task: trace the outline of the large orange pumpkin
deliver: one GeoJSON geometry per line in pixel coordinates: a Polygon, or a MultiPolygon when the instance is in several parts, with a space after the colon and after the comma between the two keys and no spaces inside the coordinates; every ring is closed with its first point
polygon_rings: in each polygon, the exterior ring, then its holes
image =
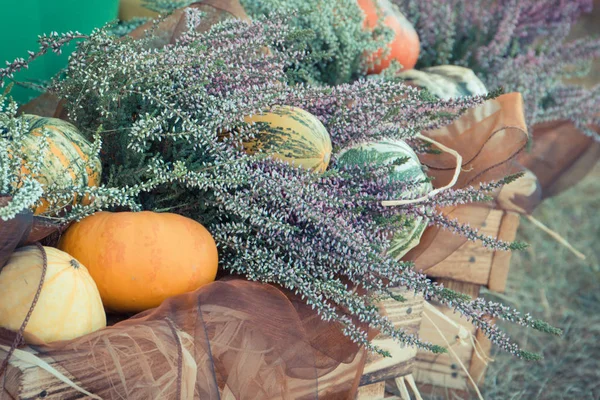
{"type": "Polygon", "coordinates": [[[402,65],[403,70],[412,69],[416,65],[420,51],[420,43],[418,35],[416,31],[412,25],[400,11],[387,0],[357,0],[359,6],[365,14],[365,20],[364,24],[365,28],[371,30],[375,28],[380,18],[383,18],[383,24],[394,31],[394,39],[389,45],[389,51],[385,59],[383,49],[373,54],[368,55],[367,60],[374,65],[368,69],[368,74],[377,74],[388,68],[393,60],[397,61],[402,65]]]}
{"type": "Polygon", "coordinates": [[[59,248],[69,253],[86,265],[97,285],[105,307],[111,311],[124,312],[138,312],[160,305],[166,298],[194,290],[215,280],[218,264],[218,256],[215,241],[207,230],[199,222],[176,214],[145,212],[123,212],[119,213],[99,212],[74,224],[68,229],[59,242],[59,248]]]}
{"type": "MultiPolygon", "coordinates": [[[[106,317],[97,287],[85,266],[68,254],[57,249],[44,246],[47,258],[47,269],[40,295],[25,329],[25,338],[30,343],[51,342],[61,340],[69,340],[93,332],[106,326],[106,317]]],[[[16,250],[11,256],[0,274],[0,326],[16,331],[20,328],[31,306],[40,282],[43,265],[42,253],[37,246],[28,246],[16,250]]]]}

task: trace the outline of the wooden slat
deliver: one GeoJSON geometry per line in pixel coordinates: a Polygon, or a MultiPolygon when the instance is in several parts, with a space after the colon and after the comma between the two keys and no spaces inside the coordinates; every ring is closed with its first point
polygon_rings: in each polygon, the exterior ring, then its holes
{"type": "MultiPolygon", "coordinates": [[[[491,268],[488,285],[488,288],[493,291],[500,292],[504,292],[510,267],[510,263],[512,252],[508,251],[499,251],[494,253],[491,268]]],[[[501,223],[498,235],[498,239],[509,242],[514,241],[519,224],[519,215],[513,212],[506,212],[501,223]]]]}
{"type": "Polygon", "coordinates": [[[434,397],[435,399],[439,399],[466,400],[472,400],[473,398],[470,393],[470,392],[466,390],[452,389],[445,387],[436,386],[428,384],[419,384],[419,389],[421,394],[434,397]]]}
{"type": "MultiPolygon", "coordinates": [[[[402,346],[398,343],[388,336],[380,334],[373,341],[374,344],[384,350],[388,351],[392,357],[384,357],[377,354],[369,354],[361,380],[360,385],[367,385],[410,374],[412,372],[413,364],[417,352],[416,348],[412,347],[402,346]]],[[[400,294],[406,298],[406,302],[398,302],[394,300],[386,300],[379,305],[380,312],[388,317],[395,327],[403,329],[406,333],[416,334],[418,333],[421,321],[424,303],[423,298],[399,289],[393,289],[398,294],[400,294]]]]}
{"type": "Polygon", "coordinates": [[[364,386],[359,387],[357,395],[355,400],[383,400],[385,395],[385,382],[382,381],[364,386]]]}
{"type": "Polygon", "coordinates": [[[481,286],[473,283],[459,281],[455,281],[450,279],[445,279],[437,279],[436,281],[444,285],[444,287],[469,295],[473,299],[479,297],[480,293],[481,286]]]}
{"type": "MultiPolygon", "coordinates": [[[[440,393],[447,389],[456,394],[462,394],[468,392],[472,385],[468,379],[467,375],[454,356],[450,353],[438,355],[429,352],[419,351],[415,365],[414,377],[419,384],[431,389],[437,387],[436,393],[440,393]]],[[[483,382],[486,364],[475,355],[473,345],[470,340],[458,340],[456,328],[439,316],[431,313],[426,313],[429,318],[424,318],[421,325],[420,335],[421,339],[436,344],[447,346],[446,342],[440,338],[439,332],[435,329],[434,324],[444,333],[444,338],[451,344],[452,348],[473,379],[477,382],[483,382]]],[[[484,357],[489,355],[491,344],[484,335],[479,332],[464,318],[458,313],[446,307],[436,305],[437,309],[444,315],[465,328],[469,333],[475,336],[481,347],[484,357]]],[[[446,279],[439,279],[444,286],[467,294],[474,298],[479,296],[480,286],[463,282],[457,282],[446,279]]],[[[431,391],[425,390],[426,393],[431,391]]]]}
{"type": "MultiPolygon", "coordinates": [[[[462,281],[482,285],[487,285],[489,281],[494,252],[483,247],[481,243],[468,241],[456,250],[453,254],[437,265],[427,270],[427,275],[432,277],[447,278],[458,281],[462,281]]],[[[496,237],[500,230],[504,212],[499,210],[491,210],[485,222],[484,226],[480,229],[480,233],[496,237]]]]}
{"type": "MultiPolygon", "coordinates": [[[[418,351],[414,375],[416,382],[437,386],[463,390],[468,390],[467,378],[465,373],[453,355],[449,353],[443,354],[435,354],[424,351],[418,351]]],[[[465,367],[469,368],[473,352],[471,342],[457,341],[457,329],[442,318],[434,314],[428,313],[429,318],[424,318],[421,325],[420,339],[446,347],[446,342],[440,337],[439,333],[435,328],[434,323],[444,334],[444,338],[451,344],[452,348],[465,367]]],[[[475,334],[475,329],[470,323],[448,308],[438,309],[446,316],[460,325],[465,327],[470,334],[475,334]]]]}
{"type": "MultiPolygon", "coordinates": [[[[468,368],[471,375],[476,384],[480,387],[484,382],[485,375],[488,365],[487,360],[479,358],[474,352],[471,362],[470,366],[468,368]]],[[[479,347],[480,352],[485,356],[489,356],[491,353],[492,343],[482,332],[478,330],[476,334],[476,340],[479,347]]]]}

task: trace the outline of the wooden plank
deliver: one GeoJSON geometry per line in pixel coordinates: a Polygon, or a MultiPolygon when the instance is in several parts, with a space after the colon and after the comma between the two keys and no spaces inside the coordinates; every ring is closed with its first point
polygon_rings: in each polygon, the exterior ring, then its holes
{"type": "MultiPolygon", "coordinates": [[[[512,252],[508,251],[499,251],[494,254],[491,266],[489,281],[487,285],[490,290],[498,292],[504,292],[509,272],[512,252]]],[[[504,214],[498,235],[498,239],[509,242],[515,241],[515,239],[520,220],[518,214],[513,212],[508,212],[504,214]]]]}
{"type": "MultiPolygon", "coordinates": [[[[389,352],[392,357],[384,357],[380,355],[371,353],[367,356],[367,360],[360,383],[361,386],[367,385],[410,374],[413,368],[413,362],[416,356],[417,350],[413,347],[403,346],[395,341],[390,337],[386,335],[380,334],[373,339],[373,343],[380,348],[389,352]]],[[[401,289],[396,288],[392,291],[407,298],[405,302],[399,302],[390,299],[382,302],[379,306],[381,313],[389,318],[396,328],[402,328],[406,333],[417,334],[420,327],[424,303],[423,298],[401,289]]]]}
{"type": "MultiPolygon", "coordinates": [[[[480,242],[475,242],[467,241],[451,255],[443,261],[435,266],[427,270],[427,275],[432,277],[445,278],[482,285],[487,285],[490,279],[490,275],[494,256],[494,251],[484,248],[480,242]]],[[[492,236],[497,237],[500,230],[504,212],[499,210],[491,210],[484,224],[480,230],[480,233],[492,236]]]]}
{"type": "MultiPolygon", "coordinates": [[[[455,375],[449,375],[447,372],[433,371],[422,368],[418,361],[417,364],[417,368],[415,371],[414,376],[420,388],[424,385],[428,385],[433,387],[463,391],[468,391],[469,387],[465,376],[461,374],[455,375]]],[[[420,389],[424,392],[426,391],[420,389]]]]}
{"type": "MultiPolygon", "coordinates": [[[[32,400],[41,398],[54,400],[82,398],[88,398],[39,367],[12,358],[7,369],[5,391],[8,399],[32,400]]],[[[351,363],[343,363],[325,377],[319,380],[319,394],[325,397],[347,390],[356,378],[356,372],[365,359],[359,355],[351,363]]],[[[77,375],[82,379],[77,379],[53,359],[42,356],[45,361],[73,381],[103,398],[112,398],[113,393],[105,393],[91,389],[95,387],[109,387],[112,380],[118,380],[119,376],[111,376],[99,374],[92,370],[85,374],[80,371],[77,375]]],[[[313,398],[315,389],[315,381],[310,379],[303,380],[296,379],[292,380],[293,386],[288,387],[292,398],[313,398]]],[[[237,398],[226,386],[220,395],[223,400],[237,398]]],[[[145,398],[163,399],[159,389],[156,394],[145,398]]],[[[0,349],[0,359],[4,358],[6,353],[0,349]]],[[[124,370],[131,370],[131,366],[125,365],[124,370]]],[[[165,364],[164,369],[170,370],[171,366],[165,364]]],[[[184,393],[182,398],[192,398],[184,393]]],[[[32,349],[24,348],[30,352],[36,354],[32,349]]],[[[137,376],[130,377],[133,383],[137,376]]],[[[158,372],[157,377],[162,376],[158,372]]],[[[141,397],[135,396],[136,400],[141,397]]],[[[128,394],[124,394],[125,399],[128,394]]]]}
{"type": "MultiPolygon", "coordinates": [[[[447,346],[446,341],[450,344],[456,356],[450,353],[438,355],[428,352],[418,351],[415,366],[414,377],[420,385],[432,388],[441,388],[435,392],[440,393],[444,390],[450,390],[454,393],[460,395],[469,391],[472,385],[460,364],[461,362],[476,382],[483,382],[486,364],[483,360],[477,357],[473,346],[473,342],[466,337],[462,338],[457,335],[458,331],[457,327],[450,323],[440,316],[431,312],[427,312],[427,318],[423,318],[420,334],[421,339],[438,345],[447,346]],[[441,338],[436,326],[443,332],[445,340],[441,338]]],[[[483,358],[489,355],[491,344],[484,335],[476,330],[474,326],[451,309],[440,305],[436,305],[437,309],[448,318],[464,328],[469,335],[474,335],[481,346],[480,350],[483,354],[483,358]]],[[[464,282],[456,282],[445,279],[439,279],[444,286],[467,294],[473,297],[479,296],[480,286],[464,282]]]]}
{"type": "MultiPolygon", "coordinates": [[[[437,386],[462,390],[468,390],[467,376],[454,355],[450,353],[442,354],[435,354],[424,351],[418,351],[414,375],[416,382],[437,386]]],[[[470,365],[473,353],[473,348],[470,342],[459,338],[457,328],[436,314],[427,313],[429,318],[424,318],[421,326],[420,339],[446,347],[446,340],[451,346],[459,361],[468,369],[470,365]],[[436,326],[444,333],[444,339],[441,338],[436,326]]],[[[475,334],[475,329],[470,323],[448,308],[439,308],[442,314],[464,327],[469,334],[475,334]]]]}
{"type": "MultiPolygon", "coordinates": [[[[68,354],[60,354],[60,362],[45,354],[40,354],[28,346],[21,349],[36,355],[81,387],[103,398],[113,398],[117,393],[122,394],[123,398],[140,399],[163,399],[165,386],[173,384],[173,363],[168,362],[159,352],[153,349],[154,344],[150,342],[149,346],[140,348],[143,353],[141,357],[124,357],[120,359],[120,364],[131,389],[135,394],[127,393],[124,387],[115,392],[115,385],[121,382],[121,378],[117,370],[96,369],[90,359],[100,352],[92,353],[74,351],[71,358],[68,354]],[[151,368],[153,377],[157,380],[152,382],[139,378],[147,376],[141,368],[142,363],[144,368],[151,368]],[[144,385],[142,393],[139,385],[144,385]]],[[[85,396],[39,367],[12,357],[7,368],[5,389],[12,398],[26,400],[43,399],[67,399],[84,398],[85,396]]],[[[350,363],[342,363],[335,369],[319,380],[319,393],[325,397],[348,390],[354,385],[358,386],[357,371],[363,368],[366,356],[361,352],[350,363]]],[[[293,379],[287,388],[290,398],[315,398],[315,379],[293,379]]],[[[186,352],[194,355],[194,341],[185,336],[180,336],[186,352]]],[[[196,363],[184,363],[183,376],[196,376],[196,363]]],[[[225,387],[222,394],[223,399],[236,397],[225,387]]],[[[192,398],[194,394],[188,393],[184,390],[181,398],[192,398]]],[[[0,360],[6,356],[6,351],[0,348],[0,360]]],[[[177,357],[177,350],[169,353],[177,357]]],[[[193,385],[183,386],[193,390],[193,385]]],[[[124,350],[116,347],[116,352],[124,350]]],[[[146,345],[139,340],[140,346],[146,345]]]]}
{"type": "Polygon", "coordinates": [[[473,299],[479,297],[480,293],[481,285],[473,284],[468,282],[456,281],[449,279],[437,279],[436,281],[444,285],[444,287],[463,293],[469,295],[473,299]]]}
{"type": "Polygon", "coordinates": [[[357,395],[355,400],[383,400],[385,395],[385,382],[378,382],[368,385],[359,387],[357,395]]]}
{"type": "Polygon", "coordinates": [[[420,384],[419,387],[421,394],[429,396],[436,399],[443,398],[443,399],[460,400],[472,400],[473,398],[468,390],[464,390],[454,389],[450,389],[446,387],[435,386],[428,384],[420,384]]]}

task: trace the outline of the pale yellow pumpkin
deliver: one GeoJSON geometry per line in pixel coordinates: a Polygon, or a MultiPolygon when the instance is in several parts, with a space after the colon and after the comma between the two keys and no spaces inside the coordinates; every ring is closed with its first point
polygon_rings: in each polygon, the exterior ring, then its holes
{"type": "MultiPolygon", "coordinates": [[[[84,266],[68,254],[55,248],[44,247],[47,257],[47,271],[39,298],[25,330],[25,339],[30,343],[49,342],[73,339],[95,331],[106,326],[106,317],[97,286],[84,266]]],[[[43,266],[42,251],[36,246],[28,246],[16,250],[0,273],[0,326],[15,331],[19,329],[29,310],[39,285],[43,266]]]]}

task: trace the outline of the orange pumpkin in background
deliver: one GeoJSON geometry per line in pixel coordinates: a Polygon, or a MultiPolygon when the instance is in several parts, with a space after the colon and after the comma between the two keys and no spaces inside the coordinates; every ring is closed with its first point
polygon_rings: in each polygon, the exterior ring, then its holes
{"type": "Polygon", "coordinates": [[[123,312],[139,312],[160,305],[166,298],[195,290],[215,280],[218,264],[218,256],[216,244],[212,236],[200,223],[177,214],[144,211],[142,212],[99,212],[74,224],[68,229],[59,242],[59,248],[75,257],[85,265],[96,283],[105,307],[110,311],[123,312]]]}
{"type": "Polygon", "coordinates": [[[365,29],[373,30],[377,25],[380,18],[383,18],[383,24],[394,31],[394,39],[389,45],[389,53],[384,57],[384,50],[382,49],[373,54],[368,55],[368,61],[373,64],[368,71],[369,74],[377,74],[388,68],[394,59],[402,65],[402,70],[412,69],[416,65],[420,51],[420,43],[418,35],[414,27],[398,9],[387,0],[357,0],[359,6],[365,14],[365,29]]]}

